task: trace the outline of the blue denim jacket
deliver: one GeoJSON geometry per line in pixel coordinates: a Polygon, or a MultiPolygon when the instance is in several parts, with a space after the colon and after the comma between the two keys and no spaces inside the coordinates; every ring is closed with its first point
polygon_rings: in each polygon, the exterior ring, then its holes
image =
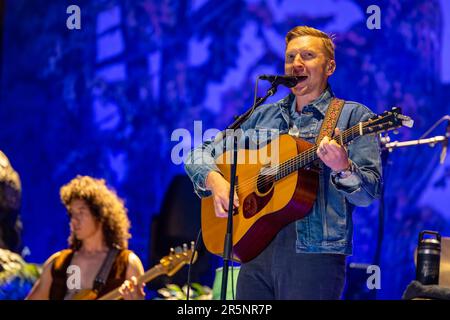
{"type": "MultiPolygon", "coordinates": [[[[348,147],[348,153],[355,173],[349,178],[338,180],[333,179],[331,175],[331,169],[321,162],[321,168],[319,176],[319,188],[316,200],[311,213],[304,218],[296,222],[297,237],[296,246],[297,252],[334,253],[352,255],[352,239],[353,231],[352,212],[355,206],[369,206],[374,199],[379,198],[381,186],[381,162],[377,138],[373,136],[363,136],[355,139],[348,147]]],[[[243,130],[253,129],[257,132],[262,129],[276,129],[281,134],[288,133],[313,143],[320,130],[327,109],[333,96],[332,89],[328,86],[319,98],[303,108],[300,114],[296,111],[296,97],[291,94],[278,102],[261,106],[241,126],[243,130]]],[[[205,187],[205,181],[208,174],[211,170],[219,171],[213,160],[217,155],[213,142],[209,141],[191,151],[185,162],[185,170],[193,182],[195,192],[201,197],[212,194],[205,187]],[[203,163],[199,164],[199,159],[203,159],[203,163]]],[[[374,115],[367,107],[356,102],[346,101],[336,126],[342,131],[374,115]]]]}

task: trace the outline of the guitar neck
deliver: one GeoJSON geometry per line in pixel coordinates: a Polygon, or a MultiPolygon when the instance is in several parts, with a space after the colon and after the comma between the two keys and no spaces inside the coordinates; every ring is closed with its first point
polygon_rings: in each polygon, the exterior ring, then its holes
{"type": "MultiPolygon", "coordinates": [[[[317,153],[316,152],[319,146],[320,145],[316,144],[315,145],[294,157],[286,161],[279,165],[274,167],[276,170],[275,181],[280,180],[292,173],[311,164],[314,161],[318,159],[317,153]]],[[[353,140],[358,137],[364,135],[362,123],[360,123],[344,131],[338,135],[333,138],[338,144],[342,145],[346,145],[353,140]]]]}
{"type": "MultiPolygon", "coordinates": [[[[152,280],[157,277],[166,273],[165,269],[160,265],[157,265],[146,272],[137,279],[138,284],[145,283],[146,283],[152,280]]],[[[116,289],[104,295],[97,300],[118,300],[122,298],[122,297],[119,291],[119,288],[116,289]]]]}

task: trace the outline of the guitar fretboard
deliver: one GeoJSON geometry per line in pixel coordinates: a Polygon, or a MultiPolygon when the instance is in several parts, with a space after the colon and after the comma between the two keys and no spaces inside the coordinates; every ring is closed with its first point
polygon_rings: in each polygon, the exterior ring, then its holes
{"type": "MultiPolygon", "coordinates": [[[[288,160],[277,166],[272,167],[276,173],[274,179],[276,181],[280,180],[292,173],[300,169],[305,167],[310,164],[314,161],[318,159],[317,153],[316,152],[319,146],[320,145],[316,144],[294,157],[288,160]]],[[[342,145],[346,145],[353,140],[358,137],[364,135],[362,124],[357,124],[338,135],[333,138],[336,142],[342,145]]]]}
{"type": "MultiPolygon", "coordinates": [[[[138,278],[137,281],[139,283],[146,283],[163,274],[165,274],[165,271],[163,267],[159,265],[156,265],[156,266],[149,270],[138,278]]],[[[97,300],[117,300],[121,298],[121,295],[119,291],[119,288],[116,289],[104,295],[97,300]]]]}

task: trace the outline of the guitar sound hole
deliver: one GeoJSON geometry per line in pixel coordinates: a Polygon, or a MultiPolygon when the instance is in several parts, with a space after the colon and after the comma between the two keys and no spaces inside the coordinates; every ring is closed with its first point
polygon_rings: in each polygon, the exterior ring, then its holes
{"type": "Polygon", "coordinates": [[[274,177],[271,175],[261,175],[263,174],[259,175],[257,182],[257,190],[262,194],[267,193],[272,188],[274,180],[274,177]]]}

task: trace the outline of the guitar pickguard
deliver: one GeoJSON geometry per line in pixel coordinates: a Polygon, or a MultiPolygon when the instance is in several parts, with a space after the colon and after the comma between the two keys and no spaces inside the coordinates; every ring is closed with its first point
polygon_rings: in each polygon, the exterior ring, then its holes
{"type": "Polygon", "coordinates": [[[265,194],[266,195],[260,196],[258,195],[254,192],[250,194],[246,197],[245,198],[243,202],[243,213],[244,217],[248,219],[254,216],[255,215],[265,207],[269,202],[272,197],[274,192],[274,188],[272,188],[269,193],[265,194]]]}

